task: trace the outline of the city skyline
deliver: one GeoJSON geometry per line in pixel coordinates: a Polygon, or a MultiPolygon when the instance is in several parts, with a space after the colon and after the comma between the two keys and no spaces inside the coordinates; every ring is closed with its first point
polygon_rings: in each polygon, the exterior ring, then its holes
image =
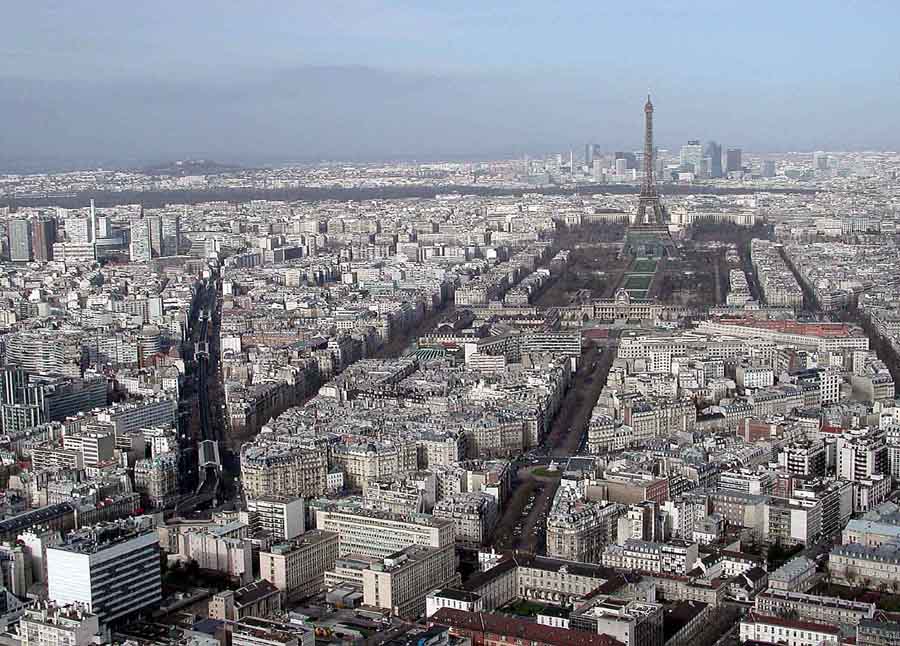
{"type": "Polygon", "coordinates": [[[116,3],[35,1],[6,11],[0,102],[0,640],[8,646],[464,646],[529,642],[530,646],[831,646],[900,644],[900,239],[900,137],[893,125],[900,92],[889,64],[900,5],[881,2],[751,3],[640,1],[627,4],[384,0],[116,3]]]}

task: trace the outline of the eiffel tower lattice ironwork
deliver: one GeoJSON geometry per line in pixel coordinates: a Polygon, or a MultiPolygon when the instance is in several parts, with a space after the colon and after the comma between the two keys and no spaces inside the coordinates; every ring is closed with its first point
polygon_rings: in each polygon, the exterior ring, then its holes
{"type": "Polygon", "coordinates": [[[636,224],[666,224],[666,217],[657,191],[654,173],[653,120],[653,107],[649,94],[644,108],[645,116],[645,130],[643,164],[643,178],[640,192],[636,224]]]}

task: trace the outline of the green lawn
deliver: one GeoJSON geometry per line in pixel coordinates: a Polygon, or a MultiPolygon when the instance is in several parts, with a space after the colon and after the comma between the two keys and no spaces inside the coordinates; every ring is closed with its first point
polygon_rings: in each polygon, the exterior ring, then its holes
{"type": "Polygon", "coordinates": [[[651,273],[656,272],[657,260],[642,258],[635,261],[632,271],[636,273],[651,273]]]}
{"type": "Polygon", "coordinates": [[[627,290],[628,294],[631,298],[638,299],[646,299],[648,294],[647,290],[627,290]]]}
{"type": "Polygon", "coordinates": [[[541,467],[534,470],[534,475],[541,477],[553,478],[560,477],[561,473],[558,469],[552,471],[545,467],[541,467]]]}
{"type": "Polygon", "coordinates": [[[627,290],[647,290],[651,284],[653,276],[651,275],[646,275],[628,274],[623,287],[627,290]]]}

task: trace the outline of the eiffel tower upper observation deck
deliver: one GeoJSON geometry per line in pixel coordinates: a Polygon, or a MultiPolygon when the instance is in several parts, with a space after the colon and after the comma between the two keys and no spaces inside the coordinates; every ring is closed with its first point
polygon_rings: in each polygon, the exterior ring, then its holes
{"type": "Polygon", "coordinates": [[[673,256],[677,253],[668,228],[668,217],[657,192],[654,171],[653,124],[653,106],[649,94],[644,108],[645,116],[645,129],[643,163],[643,175],[636,219],[626,232],[624,253],[639,256],[673,256]]]}

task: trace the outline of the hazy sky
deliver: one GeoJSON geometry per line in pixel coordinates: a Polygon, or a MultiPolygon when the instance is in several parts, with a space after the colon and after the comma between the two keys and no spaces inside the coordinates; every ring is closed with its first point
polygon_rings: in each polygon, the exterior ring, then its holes
{"type": "Polygon", "coordinates": [[[647,2],[445,1],[247,0],[124,2],[120,1],[49,2],[30,0],[4,5],[4,36],[0,45],[0,159],[156,159],[202,155],[225,161],[283,159],[515,154],[581,147],[589,139],[613,148],[639,148],[642,97],[649,89],[655,97],[659,144],[675,148],[688,138],[711,138],[757,150],[900,147],[900,70],[896,45],[900,23],[900,1],[806,1],[740,2],[694,0],[647,2]]]}

